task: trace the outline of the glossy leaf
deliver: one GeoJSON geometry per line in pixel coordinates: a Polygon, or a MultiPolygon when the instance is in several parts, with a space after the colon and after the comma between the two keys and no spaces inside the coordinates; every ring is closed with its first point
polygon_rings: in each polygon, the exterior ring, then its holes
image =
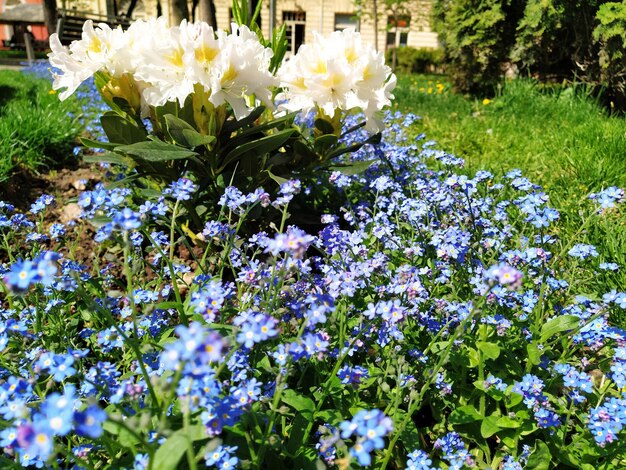
{"type": "Polygon", "coordinates": [[[551,338],[558,333],[575,329],[579,325],[580,319],[578,316],[572,315],[562,315],[548,321],[548,322],[543,325],[541,329],[540,342],[543,342],[551,338]]]}
{"type": "Polygon", "coordinates": [[[176,144],[192,149],[203,145],[207,145],[215,141],[215,136],[204,135],[196,131],[196,129],[185,121],[171,114],[166,114],[164,117],[167,127],[168,132],[176,144]]]}
{"type": "Polygon", "coordinates": [[[116,147],[116,151],[122,152],[126,154],[135,156],[149,162],[162,162],[176,160],[187,159],[198,155],[196,152],[157,140],[140,142],[135,144],[116,147]]]}
{"type": "Polygon", "coordinates": [[[476,410],[474,406],[470,405],[466,405],[455,409],[449,416],[449,422],[452,424],[465,424],[483,419],[483,416],[476,410]]]}
{"type": "Polygon", "coordinates": [[[147,137],[147,132],[143,129],[132,123],[119,114],[110,111],[103,114],[100,119],[102,127],[107,136],[108,139],[111,144],[117,144],[128,145],[144,141],[147,137]]]}

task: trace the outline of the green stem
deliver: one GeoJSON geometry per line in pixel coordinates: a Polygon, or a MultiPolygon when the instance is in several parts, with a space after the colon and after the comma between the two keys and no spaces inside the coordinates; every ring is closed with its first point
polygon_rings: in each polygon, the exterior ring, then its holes
{"type": "Polygon", "coordinates": [[[127,291],[131,313],[131,317],[134,337],[129,343],[135,353],[137,360],[151,397],[156,406],[160,408],[160,403],[152,385],[150,376],[148,373],[143,360],[143,356],[137,344],[139,337],[139,333],[137,323],[136,309],[133,296],[133,278],[132,271],[129,260],[130,258],[130,243],[127,230],[123,232],[124,246],[124,272],[127,279],[127,291]]]}
{"type": "Polygon", "coordinates": [[[146,237],[164,259],[168,267],[172,281],[172,286],[176,300],[178,304],[177,308],[181,322],[184,326],[188,326],[188,320],[184,310],[182,299],[178,285],[176,281],[174,271],[173,264],[170,258],[167,257],[164,252],[161,248],[148,233],[144,230],[143,232],[146,237]]]}
{"type": "Polygon", "coordinates": [[[465,330],[465,326],[472,320],[478,310],[475,310],[466,317],[457,327],[454,333],[450,339],[445,351],[439,358],[439,360],[430,374],[428,379],[422,387],[416,397],[410,401],[408,411],[402,421],[396,429],[385,452],[385,456],[379,470],[385,470],[388,464],[396,444],[398,440],[403,433],[406,427],[421,404],[424,396],[434,381],[435,381],[440,370],[449,357],[452,349],[456,340],[461,337],[465,330]]]}
{"type": "Polygon", "coordinates": [[[189,470],[197,470],[197,465],[195,459],[195,455],[193,447],[193,442],[190,430],[190,426],[189,397],[184,405],[183,416],[183,424],[185,432],[187,439],[187,446],[186,453],[189,470]]]}
{"type": "MultiPolygon", "coordinates": [[[[485,380],[484,373],[484,369],[483,354],[480,348],[477,347],[479,357],[478,368],[478,379],[482,385],[485,380]]],[[[486,406],[486,397],[485,393],[481,393],[479,401],[479,412],[481,416],[485,416],[486,406]]],[[[479,328],[479,337],[481,342],[483,342],[487,339],[485,336],[486,329],[483,324],[479,328]]]]}
{"type": "MultiPolygon", "coordinates": [[[[353,346],[360,338],[364,330],[362,328],[353,339],[342,355],[337,360],[333,369],[324,383],[321,396],[318,400],[316,407],[313,413],[314,418],[320,411],[330,391],[330,385],[333,379],[336,375],[344,360],[348,355],[353,346]]],[[[305,445],[308,441],[308,439],[314,424],[314,420],[308,421],[308,423],[301,441],[305,445]]]]}

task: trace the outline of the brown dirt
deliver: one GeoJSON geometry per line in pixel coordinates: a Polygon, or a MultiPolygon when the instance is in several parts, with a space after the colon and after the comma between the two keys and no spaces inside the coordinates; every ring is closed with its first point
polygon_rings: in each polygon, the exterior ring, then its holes
{"type": "MultiPolygon", "coordinates": [[[[72,235],[72,227],[67,227],[68,215],[66,208],[68,204],[75,203],[80,193],[84,190],[93,188],[97,182],[102,181],[102,175],[97,166],[82,165],[76,168],[65,168],[38,175],[23,173],[16,174],[9,180],[0,186],[0,200],[13,204],[20,212],[27,212],[34,201],[43,194],[49,194],[56,197],[56,206],[47,211],[44,221],[46,228],[56,222],[63,222],[66,226],[70,239],[76,239],[74,255],[72,260],[92,266],[96,251],[96,245],[93,239],[94,230],[90,227],[83,229],[76,229],[72,235]],[[85,181],[84,186],[78,183],[81,179],[85,181]]],[[[63,247],[60,251],[67,255],[68,247],[63,247]]],[[[77,223],[76,228],[82,225],[77,223]]]]}

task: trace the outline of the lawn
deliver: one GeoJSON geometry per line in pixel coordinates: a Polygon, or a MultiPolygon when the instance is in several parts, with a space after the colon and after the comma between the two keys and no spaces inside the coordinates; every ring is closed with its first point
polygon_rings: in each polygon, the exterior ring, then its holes
{"type": "MultiPolygon", "coordinates": [[[[397,108],[405,112],[414,112],[422,117],[412,127],[412,135],[424,133],[426,138],[436,140],[439,148],[464,159],[468,176],[483,168],[500,176],[518,167],[533,182],[541,185],[550,199],[550,204],[561,212],[561,219],[556,228],[558,236],[572,243],[587,243],[599,246],[602,260],[624,265],[626,261],[626,213],[623,209],[608,211],[584,225],[581,209],[590,194],[611,186],[626,187],[626,121],[623,116],[611,115],[585,92],[584,88],[554,86],[547,87],[530,80],[519,79],[505,83],[497,95],[489,98],[471,98],[454,93],[444,75],[406,75],[399,77],[399,85],[395,92],[397,108]]],[[[590,288],[605,286],[618,289],[626,284],[626,276],[615,273],[607,273],[594,279],[583,278],[590,288]]],[[[618,322],[624,325],[626,320],[622,317],[618,322]]]]}
{"type": "Polygon", "coordinates": [[[56,93],[52,92],[50,81],[33,75],[10,70],[0,70],[0,182],[5,181],[18,171],[25,171],[35,173],[48,168],[54,168],[70,163],[74,158],[72,151],[77,142],[77,137],[82,129],[79,119],[80,107],[78,99],[71,99],[65,102],[60,102],[56,93]]]}

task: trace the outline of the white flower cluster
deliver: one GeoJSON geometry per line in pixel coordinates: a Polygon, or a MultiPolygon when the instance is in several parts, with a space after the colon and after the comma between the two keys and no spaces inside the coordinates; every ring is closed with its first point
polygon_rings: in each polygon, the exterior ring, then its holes
{"type": "Polygon", "coordinates": [[[396,78],[389,67],[385,65],[384,54],[376,51],[373,47],[362,42],[360,34],[351,29],[336,31],[326,38],[314,32],[314,41],[301,46],[296,55],[283,64],[278,73],[280,84],[286,91],[277,98],[285,101],[284,107],[291,111],[319,108],[327,115],[332,117],[335,109],[348,110],[361,108],[367,119],[367,130],[378,131],[383,125],[377,114],[385,106],[390,104],[393,97],[391,93],[396,84],[396,78]]]}
{"type": "Polygon", "coordinates": [[[81,40],[75,41],[67,48],[62,46],[56,33],[50,36],[50,43],[52,51],[49,55],[51,65],[61,70],[62,74],[55,75],[53,86],[54,90],[65,89],[59,97],[65,99],[73,93],[82,82],[100,70],[113,78],[130,77],[141,94],[143,111],[146,105],[159,107],[169,101],[178,101],[182,107],[187,96],[194,93],[194,85],[200,85],[209,96],[209,101],[216,106],[229,102],[238,120],[251,112],[251,95],[271,106],[272,89],[276,84],[276,78],[268,71],[273,52],[261,44],[257,36],[245,26],[232,25],[233,33],[229,34],[223,31],[215,31],[205,23],[190,23],[183,21],[180,26],[168,27],[163,18],[146,21],[135,21],[126,32],[120,28],[114,29],[103,23],[94,28],[92,21],[85,22],[81,40]]]}
{"type": "Polygon", "coordinates": [[[182,22],[180,26],[168,27],[163,18],[134,22],[126,32],[120,28],[114,29],[103,23],[95,27],[90,20],[84,24],[81,40],[75,41],[68,48],[63,46],[56,34],[51,35],[50,42],[52,51],[49,55],[51,65],[63,72],[54,76],[54,90],[64,89],[59,97],[66,100],[82,82],[99,71],[118,82],[110,89],[131,101],[129,89],[137,95],[134,105],[141,106],[143,116],[147,114],[148,106],[159,106],[171,101],[178,101],[182,105],[190,94],[203,89],[212,105],[230,104],[237,119],[245,117],[255,104],[252,96],[272,108],[272,90],[279,85],[284,91],[277,96],[281,108],[290,111],[321,110],[332,119],[336,110],[362,109],[366,117],[368,130],[378,131],[383,124],[377,116],[384,106],[389,105],[396,79],[384,61],[384,55],[361,41],[360,34],[352,30],[338,31],[325,38],[315,33],[313,43],[302,45],[297,54],[283,64],[276,77],[268,70],[273,52],[262,45],[255,33],[244,26],[231,25],[233,32],[215,31],[207,24],[182,22]]]}

